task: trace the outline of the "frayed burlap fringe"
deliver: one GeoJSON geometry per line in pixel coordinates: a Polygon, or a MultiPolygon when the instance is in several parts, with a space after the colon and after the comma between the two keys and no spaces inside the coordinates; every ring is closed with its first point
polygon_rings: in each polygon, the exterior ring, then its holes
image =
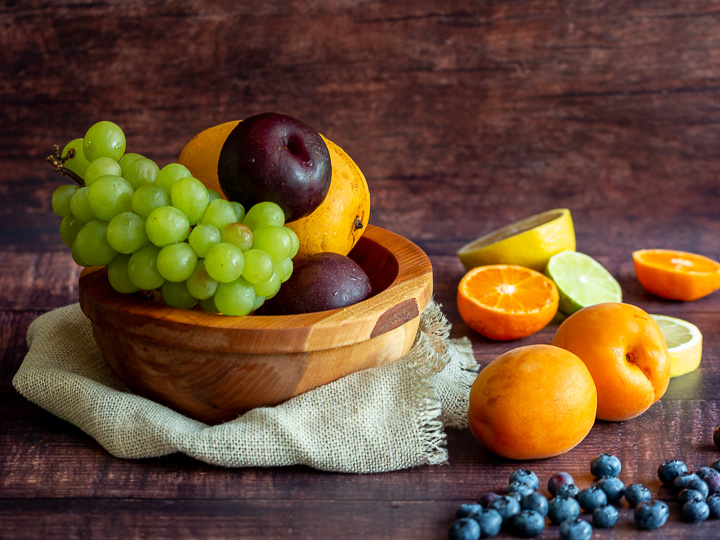
{"type": "Polygon", "coordinates": [[[438,304],[432,302],[422,315],[419,331],[412,349],[404,358],[390,364],[356,373],[292,399],[278,406],[254,409],[227,423],[209,426],[130,392],[103,361],[93,337],[90,323],[76,304],[55,310],[40,317],[32,323],[28,332],[29,351],[13,381],[15,388],[29,400],[86,432],[114,456],[133,459],[155,457],[181,452],[202,461],[228,467],[306,465],[322,470],[353,473],[381,472],[447,462],[445,427],[462,428],[467,426],[466,412],[470,387],[477,368],[468,339],[449,340],[450,327],[438,304]]]}

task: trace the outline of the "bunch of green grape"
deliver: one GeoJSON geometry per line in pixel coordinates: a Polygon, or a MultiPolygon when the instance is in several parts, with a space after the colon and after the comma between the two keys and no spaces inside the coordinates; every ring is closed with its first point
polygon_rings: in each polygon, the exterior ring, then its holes
{"type": "Polygon", "coordinates": [[[284,225],[285,216],[280,207],[272,202],[257,203],[246,212],[241,203],[228,201],[193,177],[187,168],[178,163],[171,163],[160,169],[155,162],[138,154],[125,153],[126,141],[123,131],[115,123],[104,121],[92,126],[82,139],[74,139],[62,151],[62,165],[83,181],[83,185],[62,185],[52,195],[52,210],[61,217],[60,235],[64,243],[71,248],[73,259],[81,266],[106,266],[109,282],[116,291],[129,294],[141,290],[158,290],[167,306],[189,309],[198,304],[206,311],[236,316],[248,314],[261,306],[267,298],[274,296],[293,271],[292,259],[298,251],[299,241],[295,233],[284,225]]]}

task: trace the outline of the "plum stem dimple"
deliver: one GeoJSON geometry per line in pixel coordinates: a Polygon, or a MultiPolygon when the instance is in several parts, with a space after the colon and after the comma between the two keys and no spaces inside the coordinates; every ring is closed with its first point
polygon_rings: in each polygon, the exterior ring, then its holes
{"type": "Polygon", "coordinates": [[[59,172],[73,179],[79,186],[83,187],[85,184],[84,180],[78,175],[71,170],[64,166],[65,162],[75,156],[75,149],[71,148],[65,156],[61,156],[59,145],[55,144],[53,148],[54,153],[46,158],[46,161],[52,165],[54,172],[59,172]]]}

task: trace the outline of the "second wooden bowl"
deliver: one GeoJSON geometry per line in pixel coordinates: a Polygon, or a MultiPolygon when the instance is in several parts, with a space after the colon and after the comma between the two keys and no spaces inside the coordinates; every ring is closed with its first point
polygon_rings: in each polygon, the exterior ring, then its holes
{"type": "Polygon", "coordinates": [[[350,255],[367,273],[373,285],[373,295],[367,300],[346,308],[299,315],[227,317],[202,311],[171,308],[159,302],[117,293],[108,283],[105,270],[85,269],[79,280],[80,306],[92,323],[93,332],[103,357],[120,378],[136,393],[166,405],[193,418],[212,424],[228,421],[251,408],[276,405],[302,393],[355,372],[396,360],[411,349],[418,328],[420,315],[429,303],[432,293],[432,266],[424,252],[405,238],[380,228],[370,225],[350,255]]]}

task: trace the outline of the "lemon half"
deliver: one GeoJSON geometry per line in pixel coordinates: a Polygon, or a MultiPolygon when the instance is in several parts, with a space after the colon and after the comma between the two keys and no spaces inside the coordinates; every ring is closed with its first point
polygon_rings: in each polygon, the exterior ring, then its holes
{"type": "Polygon", "coordinates": [[[684,320],[663,315],[655,315],[650,315],[658,324],[664,336],[669,350],[671,361],[671,377],[677,377],[692,372],[699,367],[702,356],[702,335],[697,326],[684,320]]]}
{"type": "Polygon", "coordinates": [[[507,264],[524,266],[542,272],[551,256],[562,251],[575,250],[576,245],[574,227],[569,209],[553,209],[529,217],[511,224],[479,238],[462,247],[457,254],[467,271],[475,267],[493,264],[507,264]]]}

